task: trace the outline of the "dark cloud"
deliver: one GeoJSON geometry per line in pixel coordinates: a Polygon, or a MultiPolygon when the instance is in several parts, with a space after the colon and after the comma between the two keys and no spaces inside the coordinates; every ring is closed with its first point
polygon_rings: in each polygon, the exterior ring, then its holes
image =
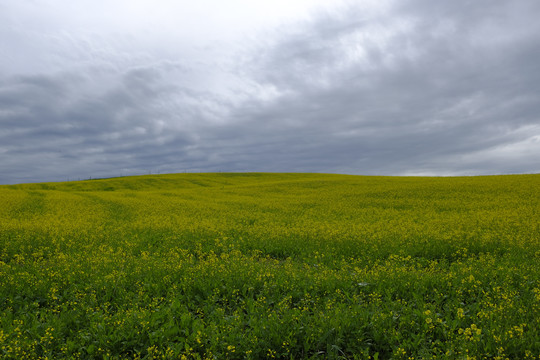
{"type": "Polygon", "coordinates": [[[457,1],[444,3],[421,0],[391,2],[387,9],[369,11],[354,4],[333,13],[320,13],[310,21],[277,30],[245,53],[232,68],[186,66],[173,61],[144,61],[146,65],[121,67],[107,63],[113,55],[75,70],[19,76],[0,75],[0,183],[57,180],[153,172],[196,171],[303,171],[398,175],[407,174],[459,175],[540,172],[540,102],[540,24],[536,18],[540,11],[540,3],[533,1],[457,1]]]}
{"type": "Polygon", "coordinates": [[[188,158],[187,148],[193,143],[193,136],[197,133],[196,123],[198,114],[204,111],[189,104],[200,102],[193,93],[164,81],[164,70],[157,68],[127,70],[121,74],[86,74],[82,76],[66,74],[28,76],[5,79],[0,83],[0,121],[2,128],[0,135],[1,172],[2,182],[45,180],[94,177],[157,171],[163,167],[172,170],[188,158]],[[108,88],[100,84],[109,83],[108,88]]]}
{"type": "Polygon", "coordinates": [[[518,5],[506,2],[456,2],[435,5],[425,1],[409,1],[390,14],[364,21],[354,7],[337,17],[322,17],[300,31],[285,34],[282,41],[278,41],[252,60],[253,75],[261,83],[281,95],[275,101],[254,106],[242,115],[273,126],[271,133],[282,140],[281,147],[291,149],[291,153],[281,159],[284,168],[310,163],[310,170],[381,174],[423,173],[444,174],[472,174],[540,171],[540,164],[535,155],[520,159],[519,166],[501,155],[501,149],[514,147],[533,141],[540,133],[539,104],[537,100],[540,73],[538,66],[539,30],[533,14],[540,14],[540,5],[531,1],[518,5]],[[312,149],[301,139],[317,144],[321,151],[312,149]],[[474,162],[476,152],[484,154],[474,162]]]}

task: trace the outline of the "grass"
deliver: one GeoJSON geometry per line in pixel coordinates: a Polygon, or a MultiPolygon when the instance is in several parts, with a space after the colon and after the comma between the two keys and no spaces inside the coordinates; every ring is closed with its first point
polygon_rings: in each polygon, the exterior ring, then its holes
{"type": "Polygon", "coordinates": [[[438,178],[372,177],[314,174],[176,174],[72,182],[0,186],[0,358],[11,359],[178,359],[433,359],[540,359],[540,175],[438,178]]]}

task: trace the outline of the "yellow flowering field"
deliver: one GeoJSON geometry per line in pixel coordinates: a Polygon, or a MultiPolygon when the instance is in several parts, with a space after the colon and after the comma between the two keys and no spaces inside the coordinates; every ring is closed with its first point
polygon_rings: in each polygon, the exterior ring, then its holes
{"type": "Polygon", "coordinates": [[[315,174],[217,174],[158,175],[71,182],[0,186],[0,359],[540,359],[540,175],[436,178],[408,177],[373,177],[315,174]]]}

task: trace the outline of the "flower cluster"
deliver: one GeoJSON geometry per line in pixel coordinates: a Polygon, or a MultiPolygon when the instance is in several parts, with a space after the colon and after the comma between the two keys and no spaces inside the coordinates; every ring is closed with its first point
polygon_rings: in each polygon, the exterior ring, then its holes
{"type": "Polygon", "coordinates": [[[308,358],[349,359],[539,359],[540,312],[540,175],[456,178],[404,178],[301,174],[179,174],[47,184],[0,186],[0,359],[285,359],[308,358]]]}

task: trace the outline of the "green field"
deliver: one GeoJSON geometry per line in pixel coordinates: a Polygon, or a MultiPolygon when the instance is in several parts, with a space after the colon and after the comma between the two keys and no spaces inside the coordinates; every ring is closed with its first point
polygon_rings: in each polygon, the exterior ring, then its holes
{"type": "Polygon", "coordinates": [[[74,182],[0,186],[0,359],[68,358],[95,359],[432,359],[540,359],[540,175],[437,178],[401,177],[375,177],[311,174],[178,174],[119,178],[74,182]]]}

